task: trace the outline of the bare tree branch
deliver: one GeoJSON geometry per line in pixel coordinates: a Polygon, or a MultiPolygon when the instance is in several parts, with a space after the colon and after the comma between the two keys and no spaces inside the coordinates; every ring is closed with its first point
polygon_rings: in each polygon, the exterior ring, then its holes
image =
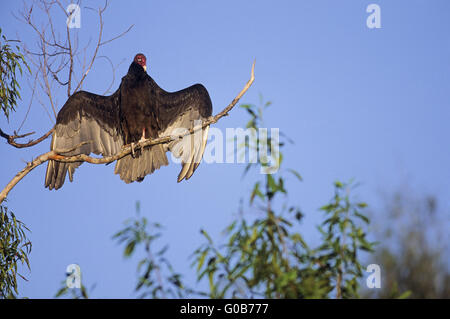
{"type": "Polygon", "coordinates": [[[101,43],[100,42],[100,46],[102,46],[115,40],[123,36],[131,30],[134,26],[134,24],[132,24],[128,29],[115,37],[109,40],[105,41],[101,43]]]}
{"type": "MultiPolygon", "coordinates": [[[[41,155],[32,161],[27,163],[26,167],[19,172],[5,187],[0,193],[0,204],[4,201],[8,194],[14,187],[21,180],[30,172],[35,168],[49,160],[53,160],[63,162],[87,162],[93,164],[107,164],[117,160],[133,152],[131,145],[126,145],[118,154],[111,156],[97,158],[82,154],[71,156],[64,156],[60,153],[65,153],[69,150],[54,150],[41,155]]],[[[167,143],[171,141],[179,139],[187,135],[191,134],[209,125],[217,123],[219,119],[227,115],[233,108],[253,83],[255,78],[254,73],[255,62],[253,62],[250,79],[237,96],[233,99],[231,103],[215,116],[211,117],[200,125],[196,126],[185,133],[177,136],[167,136],[154,139],[147,139],[134,145],[134,149],[137,149],[159,144],[167,143]]],[[[47,134],[51,135],[51,131],[47,134]]],[[[79,147],[80,146],[76,146],[75,149],[79,147]]]]}
{"type": "Polygon", "coordinates": [[[67,41],[68,39],[69,55],[70,60],[69,69],[69,74],[67,83],[67,96],[70,97],[71,95],[71,91],[72,77],[74,70],[73,71],[74,63],[73,59],[74,55],[72,50],[72,46],[71,42],[69,25],[67,23],[66,27],[67,41]]]}
{"type": "MultiPolygon", "coordinates": [[[[36,101],[41,105],[53,124],[57,116],[56,90],[66,86],[65,91],[69,97],[75,92],[81,89],[84,81],[98,56],[100,47],[109,43],[123,36],[132,29],[134,24],[118,35],[106,41],[102,39],[104,25],[103,20],[103,15],[108,6],[108,1],[105,1],[105,5],[97,9],[88,8],[98,13],[100,27],[98,38],[93,54],[87,54],[87,49],[91,43],[91,38],[83,49],[79,50],[78,32],[72,33],[66,24],[62,36],[55,31],[53,7],[67,19],[70,15],[59,0],[33,0],[30,5],[24,1],[23,8],[15,18],[32,28],[37,37],[37,41],[35,45],[28,42],[21,42],[27,60],[33,68],[34,80],[30,103],[24,118],[17,132],[19,132],[27,118],[34,101],[36,101]],[[44,21],[35,21],[34,17],[40,9],[44,15],[44,21]],[[80,61],[79,56],[83,56],[83,62],[80,61]],[[75,72],[78,68],[79,72],[75,72]]],[[[19,148],[30,147],[46,139],[51,133],[53,128],[39,139],[25,143],[17,143],[16,139],[22,138],[15,132],[12,136],[2,131],[1,137],[5,138],[10,145],[19,148]]],[[[112,72],[112,82],[106,91],[108,92],[116,79],[115,72],[117,68],[107,56],[102,56],[111,64],[112,72]]],[[[79,6],[81,1],[76,1],[79,6]]]]}
{"type": "Polygon", "coordinates": [[[53,112],[55,118],[56,120],[57,114],[56,109],[53,101],[52,92],[49,80],[48,79],[48,71],[47,73],[48,66],[48,62],[46,54],[46,46],[45,41],[42,41],[42,49],[44,54],[43,57],[43,64],[42,62],[40,66],[46,89],[46,93],[49,99],[53,112]]]}
{"type": "Polygon", "coordinates": [[[32,88],[29,82],[28,80],[28,83],[29,85],[32,90],[32,93],[29,105],[28,104],[28,108],[24,118],[21,123],[18,129],[17,128],[17,132],[21,132],[20,131],[24,124],[27,118],[31,108],[35,92],[36,91],[37,79],[38,74],[36,74],[34,78],[33,84],[32,88]]]}
{"type": "Polygon", "coordinates": [[[41,142],[47,138],[53,133],[54,129],[55,128],[53,128],[49,130],[49,131],[39,138],[35,140],[31,140],[27,143],[18,143],[14,140],[21,138],[34,134],[35,132],[28,133],[20,135],[15,134],[13,135],[9,135],[4,132],[0,129],[0,136],[6,139],[8,144],[9,144],[17,148],[24,148],[33,146],[41,142]]]}

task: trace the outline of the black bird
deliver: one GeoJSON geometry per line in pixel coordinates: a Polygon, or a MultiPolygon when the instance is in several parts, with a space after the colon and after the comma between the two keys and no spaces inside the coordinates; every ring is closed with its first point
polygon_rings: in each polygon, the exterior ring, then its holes
{"type": "MultiPolygon", "coordinates": [[[[136,55],[127,73],[122,79],[119,89],[111,96],[102,96],[84,91],[76,92],[70,97],[57,115],[57,120],[51,143],[51,150],[68,150],[78,147],[63,155],[68,156],[93,153],[105,156],[110,156],[119,153],[124,145],[133,145],[143,139],[182,134],[210,117],[212,113],[212,104],[209,94],[203,85],[197,84],[176,92],[166,92],[146,72],[146,57],[141,53],[136,55]]],[[[209,126],[195,133],[169,143],[150,146],[133,152],[117,161],[115,171],[125,183],[143,180],[145,176],[168,163],[166,152],[171,151],[174,156],[181,159],[182,168],[178,176],[178,182],[189,179],[198,166],[203,155],[208,135],[209,126]]],[[[45,180],[45,187],[58,190],[64,183],[67,172],[72,183],[75,169],[83,162],[67,163],[49,160],[45,180]]]]}

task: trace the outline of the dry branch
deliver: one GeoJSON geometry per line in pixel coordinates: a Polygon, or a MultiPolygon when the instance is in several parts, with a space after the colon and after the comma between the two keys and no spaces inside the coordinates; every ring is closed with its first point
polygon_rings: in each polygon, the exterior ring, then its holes
{"type": "Polygon", "coordinates": [[[33,146],[41,142],[50,136],[54,130],[54,128],[53,128],[49,130],[49,131],[39,138],[35,140],[31,140],[27,143],[18,143],[17,144],[16,139],[23,138],[32,134],[34,134],[34,132],[28,133],[21,135],[13,134],[15,135],[9,135],[4,132],[0,129],[0,136],[6,139],[8,143],[9,144],[17,148],[24,148],[33,146]]]}
{"type": "MultiPolygon", "coordinates": [[[[27,60],[33,68],[32,73],[36,73],[35,86],[42,89],[43,95],[48,103],[41,101],[38,93],[36,98],[48,114],[53,113],[50,118],[53,123],[57,113],[55,95],[56,90],[63,87],[68,98],[77,91],[82,89],[83,84],[99,55],[101,47],[124,36],[132,29],[134,25],[129,26],[125,31],[107,40],[103,39],[104,24],[103,17],[109,1],[105,1],[105,5],[97,9],[88,8],[97,12],[99,28],[98,35],[92,55],[87,53],[86,48],[90,45],[91,39],[84,49],[84,63],[79,62],[80,50],[80,42],[77,33],[70,30],[69,25],[65,26],[63,34],[61,36],[54,27],[54,16],[51,12],[54,8],[66,18],[70,16],[60,0],[35,0],[29,4],[24,2],[24,7],[16,18],[24,23],[32,29],[38,40],[36,45],[23,42],[22,46],[27,60]],[[43,13],[43,24],[35,20],[37,10],[43,13]]],[[[113,67],[113,72],[117,69],[113,67]]]]}
{"type": "MultiPolygon", "coordinates": [[[[0,203],[2,203],[14,186],[35,168],[49,160],[53,160],[63,162],[87,162],[93,164],[107,164],[117,160],[131,153],[132,149],[130,145],[126,145],[118,154],[111,156],[97,158],[82,154],[71,156],[64,156],[60,154],[69,151],[67,150],[54,150],[41,155],[26,165],[6,186],[0,193],[0,203]]],[[[154,139],[147,139],[134,145],[134,150],[141,148],[169,142],[181,138],[205,127],[209,125],[217,123],[219,119],[227,115],[233,108],[253,83],[255,78],[254,73],[255,62],[253,62],[250,79],[239,93],[228,106],[224,108],[221,112],[216,115],[211,117],[200,125],[193,128],[184,134],[176,136],[167,136],[154,139]]],[[[53,129],[46,134],[50,135],[53,129]]]]}

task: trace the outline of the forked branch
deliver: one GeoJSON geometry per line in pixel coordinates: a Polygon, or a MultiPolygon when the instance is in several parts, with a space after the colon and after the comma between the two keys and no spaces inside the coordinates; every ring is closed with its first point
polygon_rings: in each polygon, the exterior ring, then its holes
{"type": "Polygon", "coordinates": [[[17,144],[16,139],[23,138],[28,136],[34,134],[34,132],[18,135],[16,133],[13,135],[9,135],[4,132],[0,129],[0,136],[6,139],[8,144],[9,144],[17,148],[24,148],[33,146],[41,142],[47,138],[53,133],[54,129],[55,128],[53,128],[49,130],[49,131],[39,138],[35,140],[31,140],[27,143],[18,143],[17,144]]]}

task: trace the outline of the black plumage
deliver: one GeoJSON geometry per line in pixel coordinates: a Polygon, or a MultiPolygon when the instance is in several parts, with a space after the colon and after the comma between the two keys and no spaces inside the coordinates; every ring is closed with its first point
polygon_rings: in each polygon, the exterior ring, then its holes
{"type": "MultiPolygon", "coordinates": [[[[155,138],[163,136],[180,134],[210,117],[212,113],[212,104],[208,93],[203,85],[197,84],[176,92],[168,92],[162,89],[158,85],[146,72],[146,59],[142,54],[138,54],[129,68],[128,72],[122,79],[119,89],[111,96],[102,96],[83,91],[76,92],[70,97],[57,115],[57,120],[51,143],[51,149],[59,151],[72,149],[84,142],[89,142],[63,154],[67,156],[93,153],[105,156],[116,155],[125,145],[139,142],[143,138],[155,138]]],[[[126,183],[143,180],[145,176],[164,165],[168,165],[166,151],[171,151],[174,156],[181,159],[182,168],[177,181],[190,178],[201,160],[205,148],[209,126],[193,134],[169,143],[150,146],[126,156],[117,161],[115,171],[126,183]]],[[[44,186],[53,189],[58,189],[63,185],[67,174],[72,182],[75,169],[83,162],[65,163],[52,160],[48,163],[44,186]]]]}

